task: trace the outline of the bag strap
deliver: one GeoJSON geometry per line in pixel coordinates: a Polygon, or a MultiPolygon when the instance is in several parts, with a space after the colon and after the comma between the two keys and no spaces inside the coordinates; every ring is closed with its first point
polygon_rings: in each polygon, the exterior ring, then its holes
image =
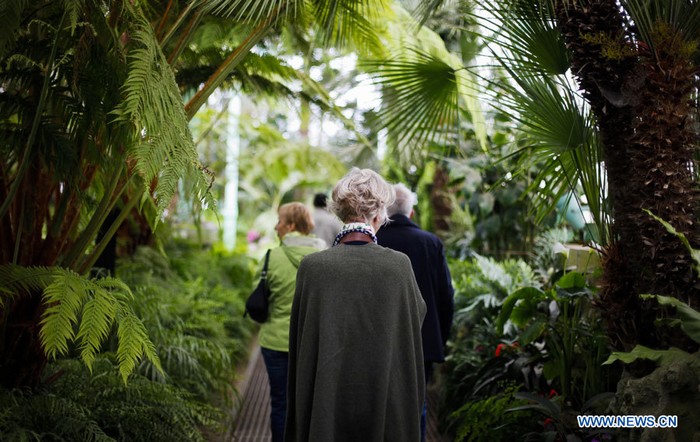
{"type": "Polygon", "coordinates": [[[286,246],[282,245],[281,247],[283,251],[292,265],[297,269],[298,269],[298,264],[295,265],[294,262],[290,256],[286,246]]]}
{"type": "Polygon", "coordinates": [[[261,272],[261,278],[262,280],[266,280],[266,274],[267,276],[269,258],[271,250],[272,249],[268,249],[266,253],[263,268],[261,272]]]}

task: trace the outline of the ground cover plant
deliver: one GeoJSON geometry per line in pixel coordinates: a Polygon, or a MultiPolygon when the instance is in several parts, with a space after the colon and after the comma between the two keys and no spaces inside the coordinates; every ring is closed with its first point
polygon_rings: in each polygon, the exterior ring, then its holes
{"type": "Polygon", "coordinates": [[[120,261],[116,273],[134,292],[133,310],[143,323],[160,361],[161,371],[148,360],[142,360],[125,381],[120,374],[115,336],[111,333],[89,368],[79,359],[79,348],[71,345],[66,355],[50,363],[37,389],[2,389],[0,396],[3,412],[0,416],[0,432],[5,440],[149,440],[157,441],[186,440],[206,440],[204,435],[224,431],[223,426],[232,424],[226,412],[231,406],[235,397],[233,385],[237,364],[246,353],[251,334],[251,324],[242,318],[244,296],[252,283],[252,262],[246,256],[213,252],[192,244],[174,243],[167,247],[168,255],[151,248],[140,247],[133,256],[120,261]]]}

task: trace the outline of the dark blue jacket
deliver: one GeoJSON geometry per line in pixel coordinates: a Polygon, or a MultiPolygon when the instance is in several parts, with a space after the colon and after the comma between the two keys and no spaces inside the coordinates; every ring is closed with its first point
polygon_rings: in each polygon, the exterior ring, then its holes
{"type": "Polygon", "coordinates": [[[407,217],[397,214],[392,216],[389,224],[381,227],[377,233],[378,244],[399,251],[407,255],[410,259],[417,283],[427,307],[427,311],[422,328],[422,335],[424,360],[432,362],[444,362],[444,347],[449,335],[453,317],[454,303],[453,297],[454,293],[451,281],[451,276],[448,268],[442,243],[436,235],[422,230],[407,217]]]}

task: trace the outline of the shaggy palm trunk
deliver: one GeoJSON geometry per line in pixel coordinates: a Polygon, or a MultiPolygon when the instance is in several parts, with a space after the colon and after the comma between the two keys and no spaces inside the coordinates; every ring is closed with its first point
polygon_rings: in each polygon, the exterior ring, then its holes
{"type": "Polygon", "coordinates": [[[449,177],[448,173],[442,166],[438,164],[435,172],[433,185],[431,191],[430,197],[432,208],[433,219],[432,220],[433,230],[440,232],[449,232],[450,228],[449,220],[451,216],[452,210],[451,202],[449,196],[450,191],[449,186],[449,177]]]}
{"type": "Polygon", "coordinates": [[[689,254],[679,240],[666,232],[663,227],[642,209],[648,210],[669,222],[689,237],[691,244],[698,245],[698,230],[694,221],[699,200],[691,165],[694,151],[690,117],[690,97],[694,87],[693,65],[675,52],[679,46],[669,29],[655,57],[642,45],[634,45],[625,34],[631,27],[625,21],[615,0],[591,0],[586,2],[561,2],[557,10],[558,22],[571,56],[572,70],[596,116],[603,147],[613,217],[612,230],[613,243],[609,245],[604,262],[604,285],[600,299],[601,312],[607,320],[609,334],[616,346],[628,350],[638,343],[662,349],[672,345],[691,348],[689,341],[672,330],[655,326],[654,322],[659,312],[652,306],[640,301],[637,294],[652,293],[675,296],[693,305],[698,301],[689,254]]]}

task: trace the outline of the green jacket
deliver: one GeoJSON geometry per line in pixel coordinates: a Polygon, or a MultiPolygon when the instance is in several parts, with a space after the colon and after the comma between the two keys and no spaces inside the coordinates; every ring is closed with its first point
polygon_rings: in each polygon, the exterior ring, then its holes
{"type": "MultiPolygon", "coordinates": [[[[302,235],[297,232],[291,232],[285,236],[280,247],[272,249],[270,255],[267,276],[271,294],[270,299],[270,312],[268,320],[260,326],[259,341],[261,347],[277,351],[287,352],[289,347],[289,329],[291,309],[294,296],[297,269],[302,258],[311,253],[316,252],[326,247],[322,240],[313,236],[302,235]]],[[[261,273],[262,263],[258,272],[261,273]]]]}

